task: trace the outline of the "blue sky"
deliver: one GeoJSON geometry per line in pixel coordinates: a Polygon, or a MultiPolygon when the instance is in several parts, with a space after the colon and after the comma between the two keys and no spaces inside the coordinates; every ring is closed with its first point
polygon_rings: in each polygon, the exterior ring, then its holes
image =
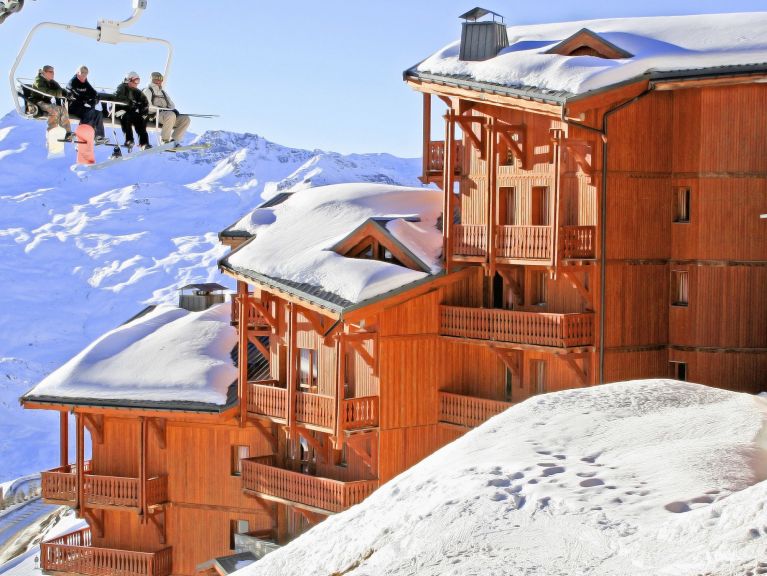
{"type": "MultiPolygon", "coordinates": [[[[460,36],[459,15],[477,4],[454,0],[325,1],[287,0],[280,3],[260,0],[220,0],[208,3],[197,0],[149,0],[146,12],[126,33],[165,38],[174,44],[174,61],[167,88],[181,111],[220,114],[219,120],[194,120],[192,130],[196,132],[214,128],[255,133],[286,146],[347,152],[388,152],[402,156],[420,156],[420,124],[421,98],[402,82],[402,71],[460,36]]],[[[128,70],[136,70],[145,82],[151,71],[164,67],[165,49],[130,44],[104,45],[62,32],[44,30],[36,36],[19,69],[18,76],[33,76],[44,62],[55,65],[57,81],[65,85],[79,63],[91,68],[91,81],[98,86],[115,87],[128,70]]],[[[767,10],[767,0],[648,0],[622,3],[599,0],[550,0],[538,3],[503,0],[481,4],[504,15],[509,25],[613,17],[732,12],[767,10]]],[[[9,17],[0,27],[0,66],[8,72],[28,32],[40,21],[53,21],[95,28],[97,18],[122,20],[131,14],[130,0],[27,0],[23,11],[9,17]]],[[[0,112],[13,108],[7,79],[0,101],[0,112]]]]}

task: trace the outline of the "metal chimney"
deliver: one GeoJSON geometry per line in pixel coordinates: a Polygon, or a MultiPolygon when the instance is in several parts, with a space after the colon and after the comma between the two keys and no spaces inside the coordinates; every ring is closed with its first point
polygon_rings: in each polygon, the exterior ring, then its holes
{"type": "Polygon", "coordinates": [[[495,57],[501,50],[509,45],[506,27],[500,14],[478,7],[471,10],[459,17],[465,20],[462,25],[462,31],[459,60],[464,61],[483,61],[495,57]],[[492,20],[478,21],[487,14],[492,14],[492,20]],[[500,18],[498,22],[495,17],[500,18]]]}

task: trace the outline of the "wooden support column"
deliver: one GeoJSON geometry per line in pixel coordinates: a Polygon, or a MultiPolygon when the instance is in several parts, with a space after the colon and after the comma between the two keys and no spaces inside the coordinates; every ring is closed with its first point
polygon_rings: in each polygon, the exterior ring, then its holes
{"type": "Polygon", "coordinates": [[[289,431],[289,437],[292,439],[296,438],[294,432],[296,424],[297,384],[298,364],[297,329],[296,331],[297,315],[296,305],[289,301],[289,316],[288,335],[289,339],[288,358],[287,392],[288,394],[288,406],[287,423],[289,431]]]}
{"type": "Polygon", "coordinates": [[[82,413],[77,412],[75,415],[76,423],[76,465],[77,487],[77,517],[82,519],[85,505],[84,496],[84,417],[82,413]]]}
{"type": "Polygon", "coordinates": [[[249,307],[248,286],[246,282],[238,281],[237,286],[237,293],[239,314],[238,333],[239,338],[238,343],[238,396],[240,408],[239,416],[241,428],[245,426],[247,415],[248,370],[248,313],[249,307]]]}
{"type": "Polygon", "coordinates": [[[334,448],[340,450],[343,445],[343,422],[342,413],[344,397],[344,384],[346,376],[345,371],[345,358],[346,350],[345,333],[341,333],[336,342],[337,364],[336,403],[336,415],[334,439],[334,448]]]}
{"type": "Polygon", "coordinates": [[[60,413],[60,466],[67,466],[69,462],[68,459],[68,448],[69,444],[68,435],[68,415],[67,411],[63,410],[60,413]]]}
{"type": "Polygon", "coordinates": [[[487,257],[489,264],[489,271],[491,278],[494,276],[496,263],[496,232],[497,228],[496,224],[499,217],[497,213],[497,191],[496,187],[497,177],[497,159],[496,155],[497,143],[496,125],[494,120],[490,117],[487,127],[487,164],[488,184],[487,189],[488,197],[487,238],[487,257]]]}
{"type": "Polygon", "coordinates": [[[445,267],[447,272],[450,272],[452,268],[451,262],[452,258],[454,199],[454,170],[455,160],[454,156],[455,140],[455,113],[451,107],[445,116],[446,122],[446,130],[444,158],[443,189],[445,196],[443,219],[443,252],[445,259],[445,267]]]}
{"type": "Polygon", "coordinates": [[[562,212],[564,209],[560,200],[561,176],[562,165],[561,158],[561,142],[564,134],[562,130],[556,130],[551,142],[554,167],[554,184],[552,194],[550,211],[553,216],[552,224],[553,228],[552,233],[552,248],[554,252],[552,261],[557,268],[561,263],[561,250],[559,250],[559,238],[560,222],[564,216],[562,212]]]}
{"type": "Polygon", "coordinates": [[[141,517],[141,523],[146,522],[146,475],[147,422],[144,416],[138,418],[139,422],[139,479],[138,486],[139,492],[138,496],[139,504],[139,514],[141,517]]]}
{"type": "Polygon", "coordinates": [[[431,94],[427,93],[423,93],[423,137],[422,160],[422,181],[426,182],[428,177],[430,165],[431,130],[431,94]]]}

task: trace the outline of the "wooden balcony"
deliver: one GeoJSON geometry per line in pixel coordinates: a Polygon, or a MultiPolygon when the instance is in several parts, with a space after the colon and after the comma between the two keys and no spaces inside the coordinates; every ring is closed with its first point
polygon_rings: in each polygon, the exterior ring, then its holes
{"type": "MultiPolygon", "coordinates": [[[[253,331],[260,332],[270,333],[271,329],[268,323],[254,306],[248,306],[248,328],[253,331]]],[[[231,301],[231,326],[239,326],[239,303],[236,292],[230,295],[231,301]]],[[[253,298],[252,292],[248,297],[253,298]]]]}
{"type": "Polygon", "coordinates": [[[514,405],[510,403],[439,391],[439,421],[450,424],[467,427],[475,427],[483,423],[493,416],[497,415],[514,405]]]}
{"type": "MultiPolygon", "coordinates": [[[[248,382],[247,409],[249,417],[267,419],[277,423],[286,424],[288,417],[288,389],[280,386],[276,380],[248,382]]],[[[331,433],[335,431],[336,399],[332,396],[303,392],[296,392],[296,422],[306,427],[331,433]]],[[[369,396],[344,400],[341,407],[343,430],[356,430],[378,426],[378,397],[369,396]]]]}
{"type": "MultiPolygon", "coordinates": [[[[428,173],[423,176],[436,175],[441,176],[444,169],[445,153],[445,141],[431,141],[429,148],[429,156],[426,165],[428,173]]],[[[463,169],[462,165],[463,159],[463,143],[457,140],[454,144],[454,173],[458,175],[462,174],[463,169]]]]}
{"type": "Polygon", "coordinates": [[[172,548],[168,547],[156,552],[136,552],[125,550],[93,547],[90,528],[85,528],[42,543],[40,547],[41,563],[42,570],[47,573],[81,574],[91,576],[170,576],[172,569],[172,548]]]}
{"type": "MultiPolygon", "coordinates": [[[[531,226],[505,225],[498,227],[495,244],[497,258],[524,263],[539,264],[552,263],[554,257],[553,244],[553,226],[531,226]]],[[[596,255],[596,235],[594,226],[561,226],[559,234],[560,257],[567,260],[580,259],[594,259],[596,255]]],[[[488,253],[487,228],[485,224],[471,225],[456,224],[453,228],[453,255],[467,261],[474,259],[483,261],[488,253]]]]}
{"type": "Polygon", "coordinates": [[[561,314],[512,311],[508,310],[446,306],[440,306],[440,335],[517,344],[532,347],[544,347],[561,349],[594,345],[594,322],[593,313],[577,313],[561,314]]]}
{"type": "MultiPolygon", "coordinates": [[[[83,490],[86,508],[109,508],[138,510],[140,506],[139,495],[139,479],[122,477],[95,475],[90,472],[90,462],[86,462],[83,490]]],[[[42,496],[45,501],[54,504],[75,505],[77,497],[77,478],[75,465],[69,465],[41,473],[42,496]]],[[[155,506],[168,501],[167,476],[163,475],[147,479],[146,486],[146,496],[147,506],[155,506]]]]}
{"type": "Polygon", "coordinates": [[[306,509],[324,514],[340,512],[360,502],[374,491],[378,486],[378,481],[372,480],[345,482],[328,478],[308,475],[277,467],[273,455],[242,460],[242,469],[243,490],[248,493],[268,499],[289,504],[298,505],[306,509]]]}
{"type": "Polygon", "coordinates": [[[553,228],[549,226],[518,226],[502,226],[498,227],[497,257],[514,260],[520,260],[550,262],[553,256],[552,243],[553,228]]]}
{"type": "Polygon", "coordinates": [[[560,257],[563,259],[596,259],[596,226],[562,226],[560,229],[560,257]]]}

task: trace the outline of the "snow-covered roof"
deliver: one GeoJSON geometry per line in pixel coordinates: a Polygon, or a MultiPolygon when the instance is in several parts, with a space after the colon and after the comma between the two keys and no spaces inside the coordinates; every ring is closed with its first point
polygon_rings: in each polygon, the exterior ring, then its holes
{"type": "Polygon", "coordinates": [[[229,390],[238,373],[231,355],[237,340],[236,331],[230,324],[230,305],[220,304],[203,311],[192,312],[168,305],[163,305],[101,336],[70,360],[45,378],[24,396],[23,400],[29,401],[196,410],[213,411],[230,403],[229,390]]]}
{"type": "Polygon", "coordinates": [[[649,380],[612,384],[541,395],[514,406],[423,460],[381,487],[358,506],[330,517],[297,539],[236,574],[244,576],[280,574],[285,576],[342,573],[351,576],[376,576],[502,574],[628,576],[756,573],[767,559],[765,440],[766,399],[672,380],[649,380]]]}
{"type": "Polygon", "coordinates": [[[703,76],[740,67],[756,71],[767,71],[767,12],[747,13],[609,19],[508,27],[509,46],[494,57],[484,61],[459,61],[459,41],[451,43],[408,71],[406,75],[432,80],[444,79],[469,86],[476,83],[518,91],[516,95],[533,97],[554,102],[562,102],[571,96],[582,95],[649,74],[665,76],[699,71],[703,76]],[[546,52],[584,27],[617,47],[633,55],[629,58],[607,59],[594,56],[565,56],[546,52]]]}
{"type": "Polygon", "coordinates": [[[256,236],[222,260],[221,265],[258,281],[273,282],[282,288],[333,306],[337,309],[348,307],[439,274],[442,270],[440,260],[442,237],[436,225],[442,209],[442,194],[440,190],[365,183],[325,186],[297,191],[282,203],[270,208],[256,208],[232,228],[256,236]],[[384,218],[387,232],[429,267],[429,272],[417,271],[388,262],[343,257],[332,250],[335,245],[370,218],[384,218]]]}

